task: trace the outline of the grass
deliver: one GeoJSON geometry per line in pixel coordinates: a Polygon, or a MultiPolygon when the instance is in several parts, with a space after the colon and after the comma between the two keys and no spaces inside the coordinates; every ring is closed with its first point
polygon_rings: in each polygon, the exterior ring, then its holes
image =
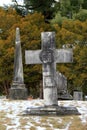
{"type": "Polygon", "coordinates": [[[0,130],[6,130],[5,121],[5,114],[7,114],[3,111],[1,111],[0,114],[0,130]]]}
{"type": "MultiPolygon", "coordinates": [[[[67,130],[87,130],[87,123],[82,123],[80,116],[76,115],[75,117],[75,115],[67,116],[53,116],[55,117],[49,116],[21,116],[20,112],[19,114],[15,116],[18,118],[19,118],[19,121],[20,125],[16,128],[19,130],[26,130],[25,127],[25,126],[29,126],[29,130],[37,130],[37,126],[38,127],[46,128],[46,130],[64,129],[66,128],[69,123],[69,129],[67,130]]],[[[6,113],[7,115],[6,111],[2,110],[1,112],[0,110],[0,130],[6,130],[6,125],[13,126],[15,126],[16,125],[14,121],[13,123],[12,120],[10,117],[6,117],[6,113]]],[[[13,109],[9,110],[8,114],[12,114],[11,115],[15,112],[12,110],[13,109]]],[[[8,130],[15,130],[11,128],[11,129],[8,130]]],[[[13,118],[15,121],[15,117],[13,118]]],[[[4,101],[3,105],[5,103],[4,101]]],[[[37,106],[37,103],[36,104],[37,106]]]]}
{"type": "Polygon", "coordinates": [[[31,123],[32,125],[30,128],[30,130],[36,130],[36,127],[40,127],[38,126],[45,128],[47,129],[45,130],[52,130],[56,128],[57,129],[63,129],[67,127],[67,124],[71,123],[69,127],[69,130],[87,130],[87,125],[86,124],[82,124],[81,120],[80,120],[79,116],[74,116],[70,117],[72,116],[57,117],[56,116],[54,117],[50,117],[44,116],[40,117],[38,121],[36,122],[34,118],[35,118],[37,117],[29,116],[29,118],[27,117],[28,118],[25,117],[20,120],[21,127],[23,128],[23,127],[27,122],[27,121],[31,123]],[[60,123],[60,119],[61,117],[61,121],[60,123]]]}
{"type": "Polygon", "coordinates": [[[80,118],[77,116],[73,116],[72,124],[70,126],[69,130],[87,130],[87,124],[83,123],[85,124],[82,123],[80,118]],[[77,126],[77,127],[76,128],[76,126],[77,126]]]}
{"type": "Polygon", "coordinates": [[[5,126],[2,124],[0,124],[0,130],[6,130],[6,126],[5,126]]]}
{"type": "MultiPolygon", "coordinates": [[[[41,127],[46,128],[46,130],[52,130],[56,128],[56,129],[59,128],[57,129],[62,129],[66,128],[67,124],[71,122],[70,127],[69,125],[69,130],[87,130],[87,124],[84,124],[82,123],[80,118],[78,117],[80,116],[70,116],[56,117],[57,116],[53,117],[49,117],[45,116],[40,117],[36,116],[32,117],[34,116],[24,117],[20,116],[20,121],[19,119],[20,125],[18,128],[22,130],[25,130],[24,127],[26,125],[29,123],[33,125],[28,129],[32,130],[36,130],[36,128],[40,126],[41,127]],[[34,121],[36,120],[35,118],[39,119],[37,120],[39,121],[34,121]],[[61,121],[60,119],[61,117],[61,121]]],[[[0,113],[0,130],[6,130],[6,128],[5,124],[7,124],[11,126],[11,125],[15,125],[11,123],[11,119],[7,118],[5,118],[5,114],[7,113],[1,112],[0,113]]]]}

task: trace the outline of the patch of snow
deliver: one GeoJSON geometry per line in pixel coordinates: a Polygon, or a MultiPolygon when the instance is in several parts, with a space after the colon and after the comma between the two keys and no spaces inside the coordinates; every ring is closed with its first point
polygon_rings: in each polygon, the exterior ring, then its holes
{"type": "Polygon", "coordinates": [[[72,122],[70,121],[67,125],[65,129],[63,130],[69,130],[69,128],[72,122]]]}
{"type": "Polygon", "coordinates": [[[58,123],[62,123],[62,119],[60,118],[59,117],[58,123]]]}
{"type": "MultiPolygon", "coordinates": [[[[21,113],[27,109],[31,107],[35,107],[42,106],[44,105],[44,101],[39,99],[35,100],[28,100],[24,101],[26,100],[20,101],[21,100],[16,101],[12,101],[5,99],[0,99],[0,111],[2,111],[6,113],[5,117],[4,118],[4,119],[8,118],[7,119],[9,118],[10,119],[10,123],[6,124],[5,123],[6,129],[7,130],[11,130],[9,129],[16,130],[22,130],[18,128],[20,128],[20,119],[22,118],[21,113]]],[[[81,119],[82,123],[86,123],[87,121],[87,101],[77,101],[71,100],[73,101],[58,101],[58,103],[61,107],[61,105],[67,107],[76,107],[81,114],[79,117],[81,119]]],[[[35,116],[30,119],[32,119],[31,123],[29,120],[29,116],[27,117],[25,117],[23,116],[24,119],[28,120],[26,124],[23,127],[23,129],[28,130],[33,126],[34,126],[32,122],[34,122],[38,124],[42,123],[40,122],[42,118],[41,116],[35,116]]],[[[51,129],[56,130],[69,130],[70,124],[71,126],[71,122],[73,119],[72,115],[71,117],[71,121],[69,122],[68,123],[64,129],[60,129],[56,128],[53,127],[53,123],[52,125],[49,120],[50,119],[46,120],[47,124],[51,129]]],[[[42,126],[43,127],[39,126],[36,126],[36,130],[46,130],[46,128],[42,126]]],[[[62,123],[62,121],[63,121],[61,117],[58,117],[57,120],[58,123],[62,123]]],[[[48,118],[52,118],[54,117],[50,117],[48,118]]],[[[45,127],[45,124],[44,125],[45,127]]]]}
{"type": "Polygon", "coordinates": [[[47,129],[39,126],[35,129],[38,130],[45,130],[47,129]]]}
{"type": "Polygon", "coordinates": [[[60,129],[56,128],[53,130],[69,130],[70,124],[71,126],[71,120],[66,126],[64,129],[60,129]]]}

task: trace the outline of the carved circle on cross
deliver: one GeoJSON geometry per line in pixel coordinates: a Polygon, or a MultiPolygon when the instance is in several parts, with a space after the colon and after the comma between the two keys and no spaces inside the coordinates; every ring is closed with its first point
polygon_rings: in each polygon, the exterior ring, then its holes
{"type": "Polygon", "coordinates": [[[48,64],[53,62],[54,60],[54,54],[53,50],[49,49],[47,50],[41,51],[40,55],[39,56],[41,61],[43,61],[41,62],[45,64],[48,63],[48,64]]]}

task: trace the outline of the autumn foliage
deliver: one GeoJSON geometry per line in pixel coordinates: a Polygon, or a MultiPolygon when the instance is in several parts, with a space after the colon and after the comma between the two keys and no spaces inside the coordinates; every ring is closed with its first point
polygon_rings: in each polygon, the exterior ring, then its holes
{"type": "Polygon", "coordinates": [[[73,48],[73,52],[74,60],[72,64],[65,64],[67,65],[61,64],[57,65],[57,69],[65,75],[68,79],[68,87],[71,93],[74,89],[76,89],[83,90],[84,94],[87,94],[87,88],[86,90],[87,84],[87,21],[83,22],[82,22],[78,20],[73,21],[71,20],[64,20],[61,27],[57,24],[53,24],[53,25],[45,23],[44,18],[44,16],[40,13],[35,12],[37,13],[30,14],[25,17],[19,16],[14,9],[9,8],[8,10],[4,10],[0,7],[0,94],[8,94],[8,91],[11,86],[12,81],[13,77],[13,71],[14,57],[15,37],[15,31],[16,27],[20,27],[21,41],[23,57],[24,75],[25,84],[29,91],[29,94],[35,96],[35,97],[39,96],[40,88],[40,83],[42,79],[42,66],[40,65],[25,65],[25,50],[31,49],[32,50],[40,49],[41,47],[41,32],[46,31],[55,31],[56,33],[56,47],[59,48],[65,47],[66,48],[73,48]]]}

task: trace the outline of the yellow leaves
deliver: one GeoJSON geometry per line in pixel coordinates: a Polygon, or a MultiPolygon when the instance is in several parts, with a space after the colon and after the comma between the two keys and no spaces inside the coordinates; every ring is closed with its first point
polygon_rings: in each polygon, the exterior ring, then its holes
{"type": "Polygon", "coordinates": [[[56,31],[59,32],[60,28],[58,25],[59,24],[54,24],[53,26],[56,31]]]}
{"type": "Polygon", "coordinates": [[[38,43],[40,43],[40,41],[34,40],[33,40],[29,43],[30,45],[29,49],[33,49],[31,50],[37,49],[38,43]]]}
{"type": "Polygon", "coordinates": [[[87,75],[84,73],[81,74],[81,79],[87,79],[87,75]]]}
{"type": "Polygon", "coordinates": [[[81,46],[83,47],[77,46],[75,49],[75,51],[76,59],[79,64],[83,64],[86,63],[87,65],[87,46],[81,46]]]}
{"type": "Polygon", "coordinates": [[[27,15],[25,19],[23,20],[27,21],[28,19],[31,24],[36,23],[37,25],[42,24],[40,23],[44,21],[44,19],[43,15],[40,14],[42,13],[39,13],[35,12],[35,13],[27,15]]]}
{"type": "Polygon", "coordinates": [[[1,10],[0,8],[0,29],[2,29],[2,33],[0,35],[1,35],[0,38],[4,40],[6,40],[8,38],[9,32],[11,31],[11,27],[15,25],[15,23],[16,25],[18,21],[19,23],[20,18],[16,13],[14,10],[9,8],[8,11],[4,10],[1,10]],[[10,29],[10,31],[8,30],[10,29]]]}
{"type": "Polygon", "coordinates": [[[0,49],[4,46],[5,42],[2,41],[4,40],[0,40],[0,49]]]}
{"type": "MultiPolygon", "coordinates": [[[[50,30],[56,31],[56,42],[58,47],[62,46],[64,44],[71,44],[76,43],[76,41],[82,42],[80,41],[86,41],[87,43],[87,21],[85,22],[76,21],[66,20],[63,21],[62,27],[59,27],[58,24],[54,24],[51,28],[50,24],[46,24],[44,21],[44,17],[39,13],[30,14],[23,18],[19,17],[14,11],[10,9],[8,12],[3,11],[5,10],[0,10],[0,28],[4,29],[3,30],[3,32],[0,36],[0,52],[2,52],[2,56],[0,62],[0,66],[2,66],[2,68],[6,68],[8,70],[12,70],[14,57],[15,36],[15,31],[16,27],[19,27],[20,29],[21,38],[21,42],[23,54],[23,61],[24,59],[24,51],[27,49],[35,50],[41,48],[41,32],[44,31],[52,31],[50,30]]],[[[74,44],[75,45],[74,54],[74,64],[70,65],[66,65],[62,64],[63,65],[58,65],[58,70],[64,74],[68,79],[72,80],[73,86],[80,86],[81,82],[85,79],[87,78],[87,46],[83,47],[85,48],[79,46],[79,43],[78,45],[74,44]]],[[[30,76],[32,75],[33,78],[33,73],[34,71],[35,80],[40,80],[39,74],[37,74],[41,72],[41,66],[36,65],[32,67],[31,66],[28,70],[26,66],[24,66],[26,72],[25,74],[28,81],[30,76]],[[27,75],[26,73],[28,73],[28,76],[27,75]],[[36,73],[37,75],[37,76],[35,75],[36,73]]],[[[5,72],[3,69],[3,73],[5,76],[5,72]]],[[[34,79],[30,77],[30,80],[32,79],[34,82],[34,79]]]]}
{"type": "Polygon", "coordinates": [[[73,22],[75,21],[69,20],[64,20],[62,26],[62,28],[64,28],[68,30],[73,30],[73,25],[74,27],[73,22]]]}
{"type": "Polygon", "coordinates": [[[49,27],[49,25],[44,22],[44,18],[42,14],[41,16],[41,13],[36,13],[38,12],[31,14],[27,15],[24,19],[21,19],[21,24],[22,22],[21,26],[26,26],[28,30],[35,32],[33,30],[34,26],[35,26],[39,29],[37,30],[42,30],[40,31],[44,30],[43,31],[48,29],[49,27]]]}
{"type": "Polygon", "coordinates": [[[21,19],[21,23],[22,21],[23,23],[27,21],[27,25],[28,24],[34,25],[33,24],[37,26],[41,25],[44,21],[44,17],[40,14],[42,13],[36,13],[32,14],[28,14],[25,18],[21,19]]]}
{"type": "Polygon", "coordinates": [[[14,48],[12,46],[10,49],[9,47],[6,51],[5,49],[5,52],[2,56],[4,63],[6,61],[10,63],[11,65],[11,60],[13,59],[14,55],[14,48]]]}
{"type": "Polygon", "coordinates": [[[74,22],[74,32],[78,34],[82,34],[82,22],[78,20],[77,20],[75,21],[74,22]]]}
{"type": "Polygon", "coordinates": [[[83,22],[82,23],[82,31],[83,33],[87,33],[87,21],[83,22]]]}
{"type": "Polygon", "coordinates": [[[87,44],[87,21],[83,22],[82,22],[78,20],[75,21],[71,20],[64,20],[62,24],[62,27],[59,29],[58,25],[55,24],[54,29],[58,30],[56,32],[57,39],[56,37],[57,41],[57,46],[62,47],[63,44],[75,44],[73,45],[79,44],[83,44],[83,45],[87,44]]]}
{"type": "Polygon", "coordinates": [[[21,19],[21,21],[19,25],[19,26],[21,30],[21,38],[22,44],[25,48],[26,46],[26,49],[40,49],[41,47],[40,42],[41,44],[40,40],[41,42],[41,32],[47,30],[49,30],[49,25],[44,22],[44,17],[39,13],[33,13],[35,14],[30,14],[25,17],[26,18],[21,19]]]}
{"type": "Polygon", "coordinates": [[[10,47],[12,48],[8,48],[7,51],[7,55],[12,55],[14,52],[14,47],[10,47]]]}
{"type": "Polygon", "coordinates": [[[76,37],[74,33],[69,31],[64,28],[62,28],[60,32],[61,36],[62,39],[64,44],[72,44],[74,41],[75,37],[76,37]]]}
{"type": "Polygon", "coordinates": [[[34,70],[39,72],[39,74],[42,70],[42,65],[34,65],[33,68],[34,70]]]}

